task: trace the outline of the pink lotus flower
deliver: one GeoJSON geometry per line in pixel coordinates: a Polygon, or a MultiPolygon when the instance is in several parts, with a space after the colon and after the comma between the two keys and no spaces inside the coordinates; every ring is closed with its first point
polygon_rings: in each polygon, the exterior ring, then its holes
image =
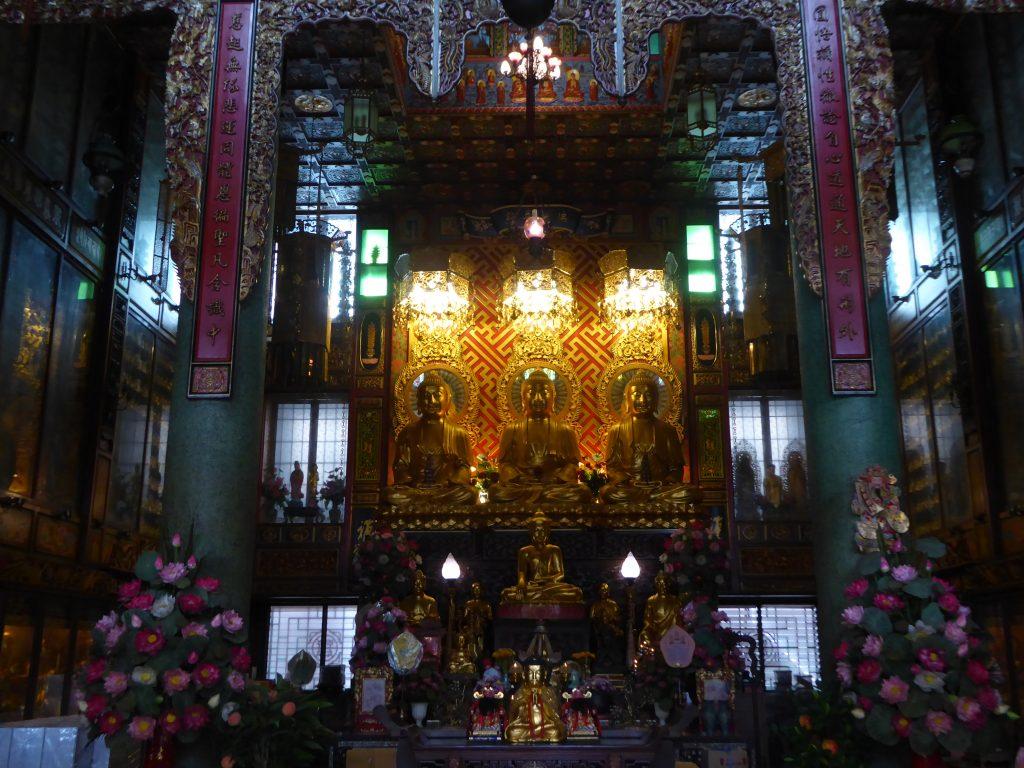
{"type": "Polygon", "coordinates": [[[108,707],[108,699],[104,696],[100,694],[96,694],[87,698],[85,703],[86,705],[84,712],[85,715],[90,722],[96,722],[108,707]]]}
{"type": "Polygon", "coordinates": [[[231,660],[231,666],[236,670],[242,673],[248,672],[252,666],[252,662],[251,657],[246,647],[242,646],[237,646],[232,648],[230,652],[231,660]]]}
{"type": "Polygon", "coordinates": [[[195,651],[193,651],[188,654],[187,660],[188,664],[194,665],[198,663],[199,659],[199,654],[195,651]]]}
{"type": "Polygon", "coordinates": [[[978,686],[987,685],[990,679],[990,675],[988,670],[983,664],[976,660],[971,660],[967,662],[966,673],[971,682],[978,686]]]}
{"type": "Polygon", "coordinates": [[[897,676],[892,676],[883,680],[879,695],[887,703],[891,705],[896,705],[907,700],[909,692],[909,684],[905,681],[897,676]]]}
{"type": "Polygon", "coordinates": [[[244,622],[240,614],[233,610],[228,610],[216,615],[211,622],[211,625],[215,627],[223,627],[224,630],[230,633],[235,633],[241,630],[244,626],[244,622]]]}
{"type": "Polygon", "coordinates": [[[136,614],[133,614],[130,621],[131,625],[134,629],[138,629],[142,627],[142,620],[140,616],[136,614]]]}
{"type": "Polygon", "coordinates": [[[996,690],[990,687],[985,687],[978,690],[976,695],[976,699],[980,706],[986,711],[993,712],[999,709],[1002,704],[1001,694],[996,690]]]}
{"type": "Polygon", "coordinates": [[[879,677],[881,673],[881,665],[879,660],[868,658],[861,661],[857,668],[857,680],[864,684],[869,684],[875,682],[879,677]]]}
{"type": "Polygon", "coordinates": [[[864,641],[861,651],[864,656],[877,658],[879,657],[883,648],[883,641],[880,636],[871,634],[867,636],[864,641]]]}
{"type": "Polygon", "coordinates": [[[186,565],[189,570],[195,570],[198,564],[197,560],[194,555],[190,555],[186,562],[186,565]]]}
{"type": "Polygon", "coordinates": [[[867,592],[869,585],[867,579],[861,578],[852,582],[845,588],[844,593],[845,597],[849,600],[860,598],[867,592]]]}
{"type": "Polygon", "coordinates": [[[171,543],[173,547],[177,548],[181,547],[182,543],[182,539],[180,533],[176,532],[171,536],[171,543]]]}
{"type": "Polygon", "coordinates": [[[186,638],[193,637],[208,637],[208,628],[203,624],[199,622],[191,622],[182,627],[181,636],[186,638]]]}
{"type": "Polygon", "coordinates": [[[852,685],[853,679],[852,669],[849,663],[841,662],[836,665],[836,673],[841,682],[846,686],[852,685]]]}
{"type": "Polygon", "coordinates": [[[85,670],[85,679],[87,683],[94,683],[99,681],[103,676],[107,666],[105,659],[99,658],[86,665],[85,670]]]}
{"type": "Polygon", "coordinates": [[[214,592],[218,590],[220,586],[220,580],[216,578],[204,576],[196,579],[195,583],[197,587],[207,592],[214,592]]]}
{"type": "Polygon", "coordinates": [[[112,696],[119,696],[127,690],[129,679],[128,674],[118,671],[109,671],[104,678],[104,690],[112,696]]]}
{"type": "Polygon", "coordinates": [[[177,693],[187,689],[190,682],[190,676],[184,669],[177,668],[163,672],[163,686],[165,691],[169,694],[177,693]]]}
{"type": "Polygon", "coordinates": [[[106,735],[114,735],[121,729],[124,718],[117,710],[110,710],[103,714],[99,721],[99,728],[101,732],[106,735]]]}
{"type": "Polygon", "coordinates": [[[104,616],[95,624],[95,629],[102,634],[107,634],[118,625],[118,618],[115,612],[112,611],[104,616]]]}
{"type": "Polygon", "coordinates": [[[114,648],[126,631],[126,628],[122,625],[118,624],[112,628],[106,633],[105,640],[105,646],[108,651],[114,648]]]}
{"type": "Polygon", "coordinates": [[[846,659],[849,653],[849,646],[848,642],[844,640],[833,650],[833,655],[836,660],[839,661],[846,659]]]}
{"type": "Polygon", "coordinates": [[[135,636],[135,649],[140,653],[153,656],[160,652],[167,643],[162,633],[159,629],[148,629],[138,632],[135,636]]]}
{"type": "Polygon", "coordinates": [[[209,709],[204,704],[196,704],[188,707],[184,710],[183,716],[184,726],[186,730],[195,731],[200,730],[208,724],[210,719],[209,709]]]}
{"type": "Polygon", "coordinates": [[[185,593],[178,596],[177,601],[178,606],[184,615],[193,615],[201,612],[206,607],[206,603],[200,595],[189,593],[185,593]]]}
{"type": "Polygon", "coordinates": [[[120,585],[118,589],[118,599],[122,604],[127,603],[133,598],[140,594],[142,583],[139,579],[134,579],[120,585]]]}
{"type": "Polygon", "coordinates": [[[215,665],[208,662],[199,665],[193,673],[192,678],[196,686],[200,688],[207,688],[216,684],[220,679],[221,674],[219,668],[215,665]]]}
{"type": "Polygon", "coordinates": [[[960,606],[960,603],[956,595],[950,592],[947,592],[939,597],[937,601],[940,608],[947,613],[953,614],[957,613],[960,606]]]}
{"type": "Polygon", "coordinates": [[[953,725],[953,720],[946,712],[931,710],[925,715],[925,724],[927,728],[933,735],[938,736],[946,735],[951,732],[953,725]]]}
{"type": "Polygon", "coordinates": [[[127,729],[130,736],[135,739],[141,741],[150,739],[154,736],[156,722],[153,717],[143,716],[137,716],[132,719],[127,729]]]}
{"type": "Polygon", "coordinates": [[[900,713],[893,714],[892,723],[893,728],[899,738],[907,738],[909,735],[912,721],[900,713]]]}
{"type": "Polygon", "coordinates": [[[953,591],[952,585],[948,582],[938,577],[933,577],[932,580],[933,586],[937,589],[940,594],[948,593],[953,591]]]}
{"type": "Polygon", "coordinates": [[[843,622],[849,625],[855,626],[859,624],[863,618],[864,614],[864,610],[863,606],[857,605],[853,605],[844,609],[842,613],[842,618],[843,622]]]}
{"type": "Polygon", "coordinates": [[[958,645],[966,643],[967,639],[966,632],[954,622],[947,622],[945,626],[944,633],[945,637],[951,642],[958,645]]]}
{"type": "Polygon", "coordinates": [[[186,574],[186,568],[185,564],[178,562],[173,562],[166,565],[159,570],[160,577],[164,583],[171,584],[176,582],[183,578],[186,574]]]}
{"type": "Polygon", "coordinates": [[[903,600],[899,596],[889,593],[880,593],[875,595],[874,600],[874,606],[887,613],[895,612],[904,608],[905,604],[903,600]]]}
{"type": "Polygon", "coordinates": [[[161,726],[169,735],[174,735],[180,731],[181,727],[181,719],[175,711],[169,710],[162,715],[160,721],[161,726]]]}
{"type": "Polygon", "coordinates": [[[914,580],[918,577],[918,573],[917,569],[910,565],[901,565],[892,570],[892,577],[898,582],[902,584],[908,583],[914,580]]]}
{"type": "Polygon", "coordinates": [[[228,674],[226,680],[229,687],[236,692],[241,692],[245,687],[245,677],[236,670],[231,670],[228,674]]]}
{"type": "Polygon", "coordinates": [[[957,717],[959,720],[966,723],[976,719],[982,714],[982,708],[978,701],[969,697],[962,697],[957,700],[955,708],[957,717]]]}
{"type": "Polygon", "coordinates": [[[154,596],[150,593],[142,593],[134,597],[128,602],[127,607],[129,609],[147,611],[154,605],[154,596]]]}
{"type": "Polygon", "coordinates": [[[923,668],[929,671],[936,672],[943,672],[947,666],[941,652],[932,648],[921,648],[917,654],[917,658],[923,668]]]}

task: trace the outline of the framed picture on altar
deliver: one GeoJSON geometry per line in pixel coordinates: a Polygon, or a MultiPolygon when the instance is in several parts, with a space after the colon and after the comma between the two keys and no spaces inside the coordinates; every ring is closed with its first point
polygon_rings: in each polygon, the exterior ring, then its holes
{"type": "Polygon", "coordinates": [[[734,675],[731,670],[723,670],[715,671],[699,670],[696,677],[698,705],[708,704],[724,704],[731,709],[734,703],[735,687],[734,675]]]}
{"type": "Polygon", "coordinates": [[[355,670],[353,684],[355,713],[357,730],[362,733],[384,733],[384,727],[373,714],[375,708],[379,706],[387,706],[393,693],[393,672],[388,666],[362,668],[355,670]]]}

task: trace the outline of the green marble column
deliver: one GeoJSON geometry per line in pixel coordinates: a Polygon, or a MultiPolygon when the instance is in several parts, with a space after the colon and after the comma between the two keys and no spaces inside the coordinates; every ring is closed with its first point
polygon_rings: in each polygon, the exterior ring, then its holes
{"type": "Polygon", "coordinates": [[[164,515],[165,531],[187,532],[194,523],[198,551],[206,557],[207,570],[223,580],[223,600],[248,616],[251,593],[256,521],[259,507],[260,457],[265,368],[265,350],[268,279],[266,270],[248,298],[240,305],[235,346],[235,366],[231,398],[222,400],[186,399],[194,304],[182,300],[167,452],[164,515]]]}
{"type": "Polygon", "coordinates": [[[850,578],[857,556],[853,541],[855,517],[850,513],[854,479],[868,466],[879,463],[898,476],[903,475],[898,433],[898,407],[884,298],[880,293],[868,302],[877,392],[874,396],[832,396],[830,382],[830,364],[822,302],[810,289],[796,265],[794,269],[804,416],[807,445],[809,505],[812,515],[816,581],[818,598],[822,672],[831,676],[832,649],[837,642],[840,613],[844,605],[843,588],[850,578]]]}

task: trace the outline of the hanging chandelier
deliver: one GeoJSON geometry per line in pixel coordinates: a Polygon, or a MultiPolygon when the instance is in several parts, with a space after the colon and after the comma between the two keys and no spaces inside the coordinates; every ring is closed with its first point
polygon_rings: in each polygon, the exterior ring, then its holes
{"type": "Polygon", "coordinates": [[[600,259],[599,265],[604,277],[605,294],[602,306],[605,321],[625,332],[645,332],[655,329],[676,316],[678,302],[678,292],[675,285],[674,275],[676,266],[674,256],[655,249],[646,250],[613,250],[600,259]]]}
{"type": "Polygon", "coordinates": [[[544,44],[543,39],[539,35],[534,37],[532,46],[525,40],[520,42],[518,49],[513,49],[502,62],[500,66],[500,73],[506,77],[514,74],[520,78],[527,79],[531,78],[531,63],[532,65],[532,79],[537,82],[547,79],[556,80],[561,76],[561,59],[553,54],[552,49],[544,44]]]}
{"type": "Polygon", "coordinates": [[[698,66],[691,80],[686,97],[686,137],[693,150],[706,151],[716,142],[718,130],[717,93],[704,71],[698,66]]]}
{"type": "Polygon", "coordinates": [[[571,325],[574,315],[574,301],[572,285],[572,260],[567,252],[543,248],[540,253],[518,254],[514,259],[512,272],[504,280],[501,314],[504,322],[513,326],[522,333],[558,335],[571,325]]]}
{"type": "Polygon", "coordinates": [[[469,297],[472,266],[465,255],[458,253],[446,253],[438,249],[426,249],[406,257],[400,257],[396,270],[400,275],[396,291],[395,317],[400,322],[406,323],[421,336],[451,335],[458,336],[468,327],[472,319],[469,297]]]}

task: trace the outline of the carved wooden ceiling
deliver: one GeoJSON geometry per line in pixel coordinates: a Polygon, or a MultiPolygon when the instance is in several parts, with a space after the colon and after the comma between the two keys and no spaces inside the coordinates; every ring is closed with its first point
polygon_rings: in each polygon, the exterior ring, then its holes
{"type": "Polygon", "coordinates": [[[286,38],[281,122],[281,143],[310,149],[300,180],[299,203],[315,203],[322,162],[322,202],[330,207],[375,203],[389,205],[425,200],[477,209],[538,199],[590,207],[713,199],[725,202],[737,200],[738,176],[742,175],[744,202],[762,204],[766,196],[760,152],[775,141],[779,130],[774,59],[769,33],[752,22],[722,17],[708,17],[665,27],[652,44],[651,74],[640,90],[621,103],[599,90],[590,75],[589,41],[567,26],[546,25],[541,31],[546,41],[564,58],[563,75],[552,89],[539,93],[534,142],[528,142],[525,107],[508,78],[501,77],[497,69],[509,44],[507,24],[486,27],[468,39],[464,76],[455,90],[433,102],[408,86],[401,42],[391,31],[346,21],[306,27],[286,38]],[[362,159],[353,157],[341,142],[343,95],[362,78],[374,88],[381,115],[379,138],[362,159]],[[698,69],[717,91],[720,117],[719,140],[708,151],[693,149],[686,139],[685,93],[698,69]],[[326,115],[310,116],[296,109],[295,98],[311,94],[326,96],[334,106],[326,115]]]}

